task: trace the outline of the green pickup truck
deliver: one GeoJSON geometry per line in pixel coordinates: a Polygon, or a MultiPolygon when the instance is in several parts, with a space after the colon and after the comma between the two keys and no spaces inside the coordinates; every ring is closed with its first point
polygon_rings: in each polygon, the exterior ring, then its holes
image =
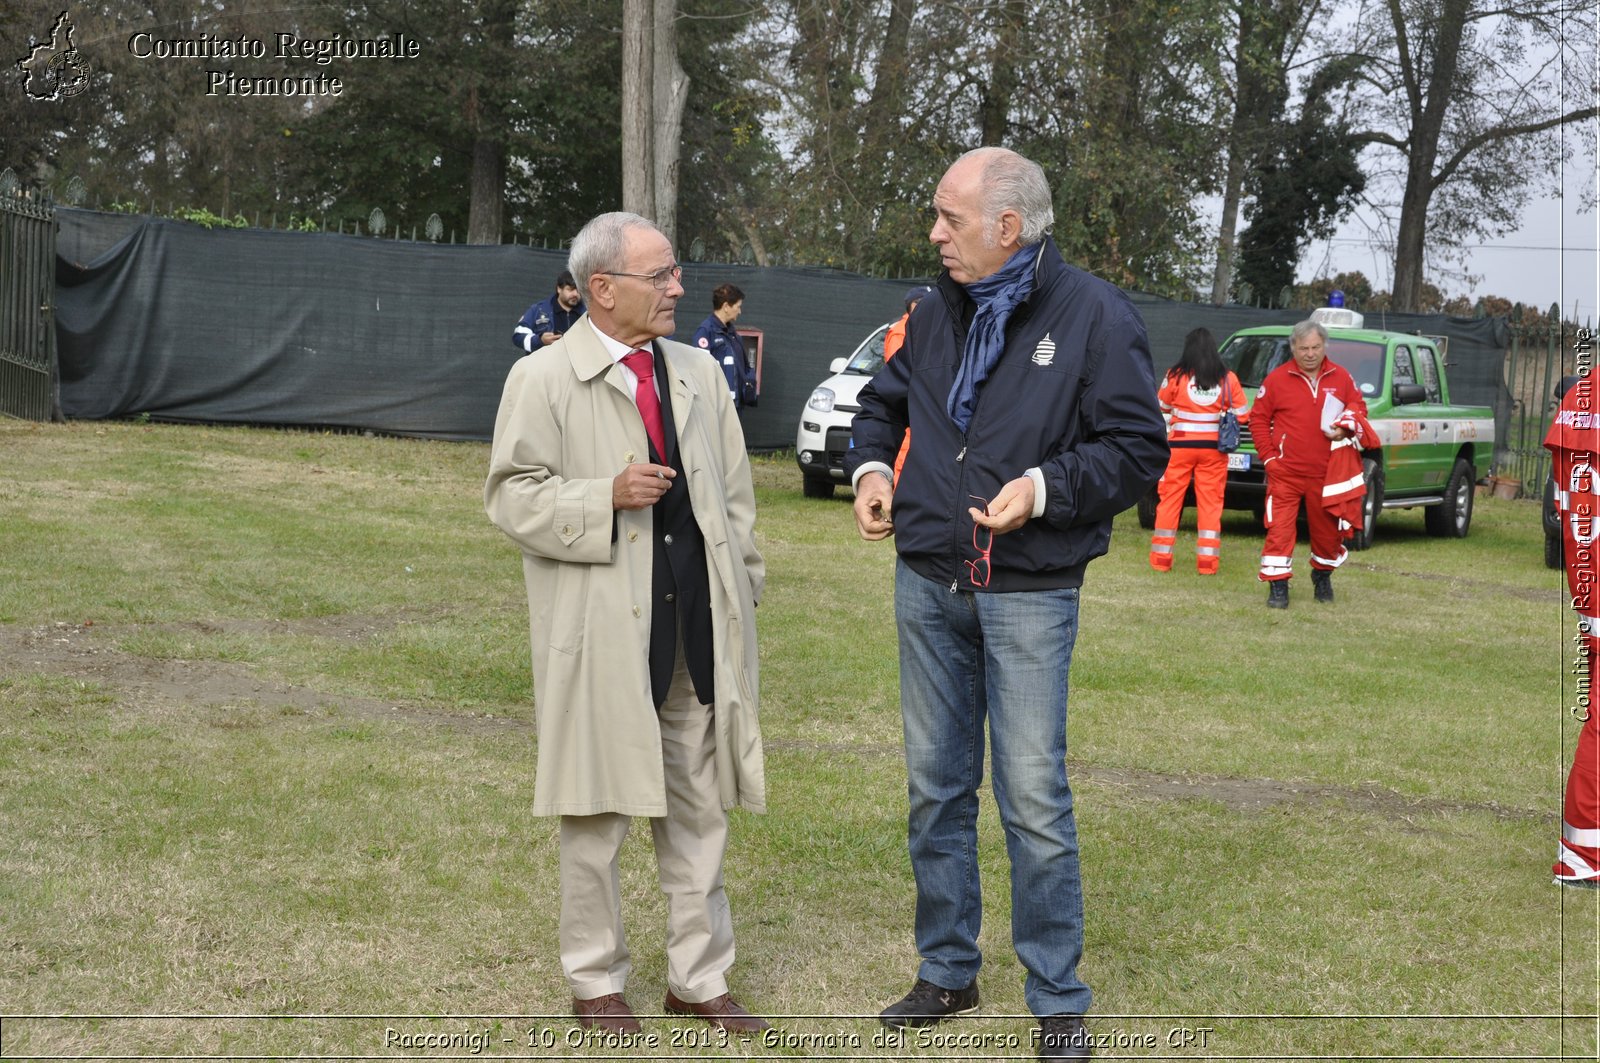
{"type": "MultiPolygon", "coordinates": [[[[1368,406],[1368,417],[1382,445],[1363,454],[1368,489],[1361,528],[1348,544],[1352,550],[1370,547],[1382,509],[1425,507],[1425,526],[1430,535],[1464,538],[1470,529],[1475,483],[1487,475],[1494,448],[1494,417],[1489,407],[1452,404],[1445,372],[1445,339],[1366,329],[1360,315],[1341,308],[1324,308],[1310,315],[1328,330],[1327,356],[1351,373],[1368,406]]],[[[1231,336],[1221,350],[1222,359],[1238,376],[1251,400],[1267,373],[1289,358],[1290,325],[1243,329],[1231,336]]],[[[1225,508],[1264,511],[1265,482],[1261,463],[1245,423],[1240,448],[1230,455],[1225,508]]],[[[1141,525],[1154,527],[1154,491],[1138,505],[1141,525]]]]}

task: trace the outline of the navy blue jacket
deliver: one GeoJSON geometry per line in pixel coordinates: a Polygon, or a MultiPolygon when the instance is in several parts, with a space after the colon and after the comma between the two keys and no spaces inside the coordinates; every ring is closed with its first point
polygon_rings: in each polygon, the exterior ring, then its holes
{"type": "Polygon", "coordinates": [[[745,406],[747,397],[754,397],[754,370],[747,366],[743,344],[734,324],[724,325],[713,313],[700,324],[693,336],[692,343],[712,356],[722,368],[736,407],[745,406]]]}
{"type": "Polygon", "coordinates": [[[569,311],[562,307],[555,293],[547,299],[533,304],[524,314],[513,331],[513,345],[529,353],[544,346],[541,337],[544,332],[563,334],[585,313],[586,308],[581,299],[575,308],[569,311]]]}
{"type": "Polygon", "coordinates": [[[1065,263],[1048,237],[1040,248],[1034,291],[1008,320],[1005,353],[982,386],[965,436],[945,410],[976,304],[947,274],[910,315],[904,347],[861,392],[845,467],[851,475],[866,461],[892,466],[908,425],[913,441],[892,501],[897,551],[913,570],[934,581],[974,591],[962,562],[978,557],[968,506],[981,509],[1005,484],[1037,466],[1047,485],[1044,513],[1011,532],[993,537],[989,591],[1001,592],[1081,586],[1087,562],[1108,550],[1112,517],[1135,503],[1162,476],[1169,454],[1145,328],[1133,303],[1115,286],[1065,263]]]}

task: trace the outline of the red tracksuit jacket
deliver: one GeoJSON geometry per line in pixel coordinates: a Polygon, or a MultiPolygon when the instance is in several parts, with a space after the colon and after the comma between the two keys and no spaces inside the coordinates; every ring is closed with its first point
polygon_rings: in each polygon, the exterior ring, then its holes
{"type": "Polygon", "coordinates": [[[1366,404],[1349,372],[1325,358],[1314,381],[1305,375],[1291,359],[1268,374],[1258,391],[1248,420],[1253,440],[1269,474],[1285,472],[1319,478],[1325,473],[1331,445],[1321,426],[1323,408],[1329,393],[1359,418],[1367,418],[1366,404]]]}

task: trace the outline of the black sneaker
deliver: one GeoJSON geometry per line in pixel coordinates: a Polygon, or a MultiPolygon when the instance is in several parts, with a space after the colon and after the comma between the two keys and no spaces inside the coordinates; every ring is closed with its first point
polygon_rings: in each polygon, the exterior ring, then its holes
{"type": "Polygon", "coordinates": [[[1092,1058],[1092,1041],[1087,1032],[1081,1015],[1065,1014],[1040,1018],[1039,1057],[1045,1060],[1082,1060],[1092,1058]]]}
{"type": "Polygon", "coordinates": [[[1314,601],[1321,603],[1332,603],[1334,599],[1334,594],[1331,584],[1331,572],[1313,569],[1312,574],[1314,593],[1314,601]]]}
{"type": "Polygon", "coordinates": [[[1268,582],[1269,592],[1266,605],[1270,608],[1279,609],[1287,609],[1289,605],[1289,592],[1287,580],[1277,580],[1268,582]]]}
{"type": "Polygon", "coordinates": [[[896,1028],[908,1028],[930,1026],[953,1016],[970,1013],[976,1010],[979,1004],[979,993],[975,982],[962,989],[947,989],[919,977],[910,992],[902,999],[886,1008],[880,1015],[880,1019],[885,1025],[896,1028]]]}

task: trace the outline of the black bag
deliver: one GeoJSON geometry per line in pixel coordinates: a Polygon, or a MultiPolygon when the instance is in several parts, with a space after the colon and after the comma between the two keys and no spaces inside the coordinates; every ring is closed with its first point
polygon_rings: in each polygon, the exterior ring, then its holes
{"type": "Polygon", "coordinates": [[[1240,446],[1240,426],[1238,420],[1231,407],[1231,395],[1226,376],[1224,380],[1223,409],[1218,426],[1217,450],[1223,453],[1231,453],[1240,446]]]}

